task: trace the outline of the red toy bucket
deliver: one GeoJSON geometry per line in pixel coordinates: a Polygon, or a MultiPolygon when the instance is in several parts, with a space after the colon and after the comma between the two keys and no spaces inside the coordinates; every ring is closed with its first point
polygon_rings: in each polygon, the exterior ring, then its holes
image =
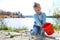
{"type": "Polygon", "coordinates": [[[54,33],[54,29],[52,28],[52,24],[50,23],[45,23],[43,26],[44,31],[49,35],[52,35],[54,33]]]}

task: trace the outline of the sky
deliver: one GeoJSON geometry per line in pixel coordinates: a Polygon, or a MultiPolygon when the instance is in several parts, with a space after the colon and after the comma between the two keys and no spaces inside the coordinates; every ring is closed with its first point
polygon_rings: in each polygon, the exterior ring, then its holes
{"type": "MultiPolygon", "coordinates": [[[[23,15],[33,15],[35,12],[33,8],[34,1],[35,2],[40,3],[42,10],[42,11],[46,13],[46,15],[49,15],[49,9],[50,11],[53,6],[53,0],[1,0],[0,3],[0,9],[4,10],[5,11],[9,11],[14,12],[18,11],[16,12],[20,11],[23,15]]],[[[50,15],[52,15],[51,13],[50,15]]]]}

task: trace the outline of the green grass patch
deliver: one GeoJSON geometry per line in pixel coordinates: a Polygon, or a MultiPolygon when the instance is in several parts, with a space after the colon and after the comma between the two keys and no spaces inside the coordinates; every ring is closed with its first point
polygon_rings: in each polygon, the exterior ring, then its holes
{"type": "Polygon", "coordinates": [[[0,30],[6,31],[10,32],[8,31],[19,32],[23,30],[28,30],[28,28],[24,26],[21,28],[15,28],[11,29],[13,28],[7,26],[7,25],[2,26],[4,27],[0,27],[0,30]]]}

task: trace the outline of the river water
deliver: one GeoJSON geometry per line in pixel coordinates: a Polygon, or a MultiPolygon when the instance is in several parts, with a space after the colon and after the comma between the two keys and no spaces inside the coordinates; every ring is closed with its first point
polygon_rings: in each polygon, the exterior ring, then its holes
{"type": "MultiPolygon", "coordinates": [[[[24,26],[28,28],[28,29],[32,29],[33,28],[34,20],[33,18],[6,18],[2,21],[4,21],[4,25],[5,24],[9,27],[16,28],[20,28],[24,26]]],[[[56,19],[54,18],[46,18],[46,22],[55,23],[56,23],[56,19]]]]}

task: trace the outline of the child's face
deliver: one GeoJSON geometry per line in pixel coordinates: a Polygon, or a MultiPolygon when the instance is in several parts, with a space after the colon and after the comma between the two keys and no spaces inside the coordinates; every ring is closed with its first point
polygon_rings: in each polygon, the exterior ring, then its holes
{"type": "Polygon", "coordinates": [[[39,5],[38,7],[34,7],[35,12],[38,14],[40,14],[41,10],[41,7],[39,5]]]}

